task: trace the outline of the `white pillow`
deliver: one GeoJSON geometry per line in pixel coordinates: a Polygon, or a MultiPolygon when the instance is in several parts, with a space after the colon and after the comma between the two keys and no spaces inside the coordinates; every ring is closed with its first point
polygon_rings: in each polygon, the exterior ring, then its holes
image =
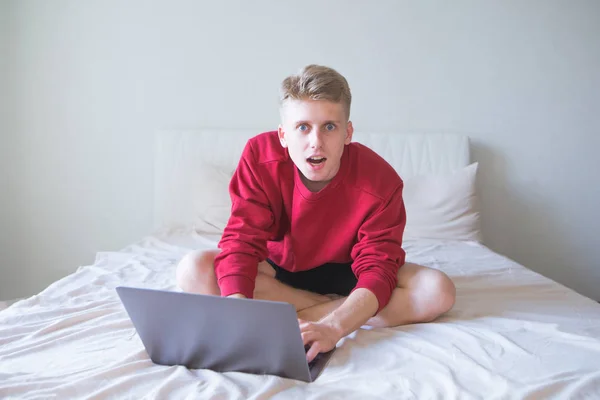
{"type": "MultiPolygon", "coordinates": [[[[481,241],[479,218],[475,193],[475,180],[478,163],[473,164],[447,175],[424,175],[405,179],[403,195],[407,216],[407,221],[404,239],[417,239],[421,238],[481,241]]],[[[222,234],[229,219],[231,208],[228,186],[233,172],[225,168],[206,164],[199,170],[198,183],[194,185],[193,196],[194,202],[193,209],[197,211],[197,217],[194,223],[195,230],[201,233],[222,234]]]]}
{"type": "Polygon", "coordinates": [[[229,183],[234,172],[223,167],[205,164],[200,170],[197,181],[192,192],[192,197],[194,200],[193,209],[196,210],[196,218],[194,222],[194,228],[198,233],[218,234],[222,234],[227,224],[231,211],[231,202],[229,194],[229,183]]]}
{"type": "Polygon", "coordinates": [[[426,175],[413,177],[405,180],[403,194],[407,217],[404,239],[415,239],[424,238],[475,241],[481,241],[479,213],[475,189],[476,174],[479,163],[475,163],[446,175],[426,175]]]}

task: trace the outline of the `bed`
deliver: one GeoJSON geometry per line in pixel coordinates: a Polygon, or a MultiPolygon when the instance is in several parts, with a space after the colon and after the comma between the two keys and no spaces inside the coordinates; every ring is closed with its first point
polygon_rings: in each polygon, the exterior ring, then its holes
{"type": "Polygon", "coordinates": [[[154,365],[149,359],[114,289],[120,285],[176,290],[174,269],[179,259],[191,249],[215,248],[227,213],[227,193],[222,193],[247,138],[256,132],[221,130],[159,132],[155,155],[155,232],[116,252],[98,252],[95,262],[56,282],[37,295],[16,302],[0,312],[0,398],[38,399],[173,398],[206,399],[475,399],[600,398],[600,305],[487,248],[480,240],[476,199],[473,187],[474,168],[470,162],[468,138],[458,135],[357,134],[354,139],[368,145],[384,156],[405,178],[409,217],[405,242],[407,260],[445,271],[457,285],[457,300],[453,309],[434,322],[382,329],[362,328],[340,341],[337,350],[318,380],[310,384],[276,377],[231,372],[227,373],[154,365]],[[426,193],[436,193],[441,202],[424,199],[426,193]]]}

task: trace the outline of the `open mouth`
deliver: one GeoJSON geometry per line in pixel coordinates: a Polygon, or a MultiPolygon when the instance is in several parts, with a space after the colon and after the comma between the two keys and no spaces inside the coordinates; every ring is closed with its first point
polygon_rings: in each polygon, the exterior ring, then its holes
{"type": "Polygon", "coordinates": [[[326,158],[322,157],[309,157],[308,159],[307,157],[307,162],[308,162],[313,165],[317,165],[321,164],[326,161],[326,158]]]}

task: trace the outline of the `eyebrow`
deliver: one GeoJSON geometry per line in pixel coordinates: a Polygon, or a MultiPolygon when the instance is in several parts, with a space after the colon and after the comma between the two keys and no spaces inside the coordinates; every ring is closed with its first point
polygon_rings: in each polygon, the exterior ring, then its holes
{"type": "MultiPolygon", "coordinates": [[[[323,125],[331,123],[340,125],[341,123],[341,121],[332,120],[328,120],[328,121],[323,122],[323,125]]],[[[308,124],[313,124],[309,121],[301,120],[295,123],[295,125],[308,124]]]]}

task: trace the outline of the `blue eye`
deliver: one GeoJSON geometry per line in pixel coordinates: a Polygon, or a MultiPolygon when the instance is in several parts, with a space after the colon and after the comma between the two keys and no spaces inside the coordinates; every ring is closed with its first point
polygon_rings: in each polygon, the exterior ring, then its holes
{"type": "Polygon", "coordinates": [[[306,124],[302,124],[297,128],[302,132],[304,132],[308,130],[308,126],[306,124]]]}
{"type": "Polygon", "coordinates": [[[326,130],[331,131],[335,129],[335,125],[333,124],[327,124],[326,126],[326,130]]]}

